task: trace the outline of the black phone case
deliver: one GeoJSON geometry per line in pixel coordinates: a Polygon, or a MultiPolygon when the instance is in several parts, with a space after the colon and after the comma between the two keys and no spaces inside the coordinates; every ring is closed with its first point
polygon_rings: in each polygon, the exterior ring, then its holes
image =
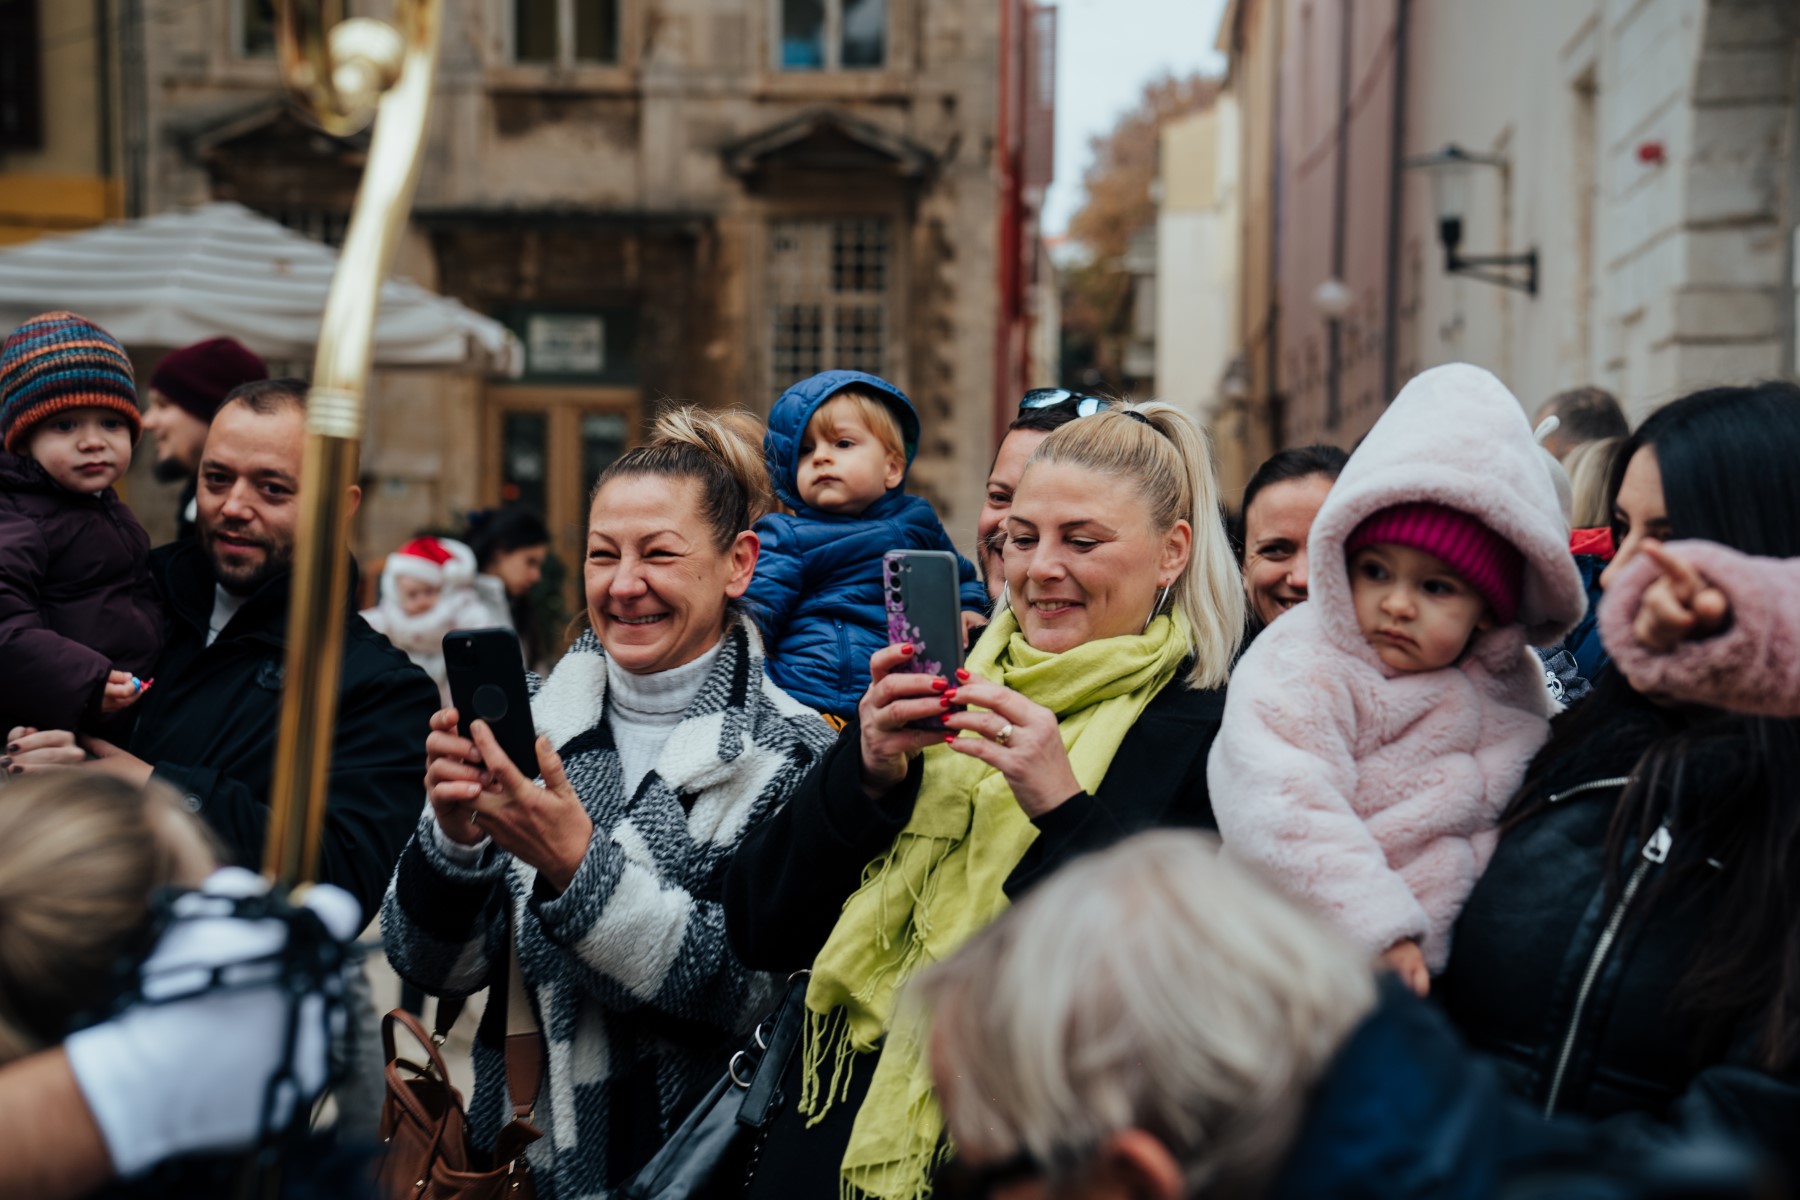
{"type": "Polygon", "coordinates": [[[536,734],[530,706],[521,647],[517,634],[508,627],[453,631],[443,638],[443,649],[453,705],[459,713],[459,731],[468,738],[470,722],[477,718],[487,722],[504,754],[530,779],[539,775],[535,750],[536,734]]]}
{"type": "MultiPolygon", "coordinates": [[[[883,555],[884,592],[890,644],[912,643],[916,653],[902,671],[942,677],[954,688],[955,672],[962,662],[963,642],[957,557],[944,551],[896,550],[883,555]]],[[[919,728],[944,729],[941,717],[913,723],[919,728]]]]}

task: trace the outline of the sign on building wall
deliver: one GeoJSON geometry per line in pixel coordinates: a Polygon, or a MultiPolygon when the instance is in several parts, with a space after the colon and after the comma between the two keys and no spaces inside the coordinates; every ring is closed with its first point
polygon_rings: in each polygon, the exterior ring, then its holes
{"type": "Polygon", "coordinates": [[[605,366],[605,321],[599,314],[531,313],[526,322],[527,369],[529,374],[543,376],[562,375],[589,376],[603,373],[605,366]]]}

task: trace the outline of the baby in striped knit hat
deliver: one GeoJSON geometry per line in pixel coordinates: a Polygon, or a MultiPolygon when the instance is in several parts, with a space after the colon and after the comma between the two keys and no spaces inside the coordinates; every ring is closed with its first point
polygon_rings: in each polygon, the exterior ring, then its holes
{"type": "Polygon", "coordinates": [[[123,729],[119,714],[141,695],[161,647],[161,613],[149,572],[149,536],[112,488],[129,467],[141,426],[131,365],[125,351],[104,329],[72,313],[54,312],[34,317],[11,334],[0,348],[0,677],[0,730],[57,729],[115,735],[123,729]]]}

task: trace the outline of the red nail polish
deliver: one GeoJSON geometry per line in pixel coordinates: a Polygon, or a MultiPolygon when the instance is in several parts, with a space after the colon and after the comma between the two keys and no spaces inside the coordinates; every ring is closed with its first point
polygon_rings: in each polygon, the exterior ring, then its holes
{"type": "Polygon", "coordinates": [[[954,701],[958,693],[957,689],[952,688],[946,691],[942,698],[947,703],[954,701]]]}
{"type": "Polygon", "coordinates": [[[946,744],[953,744],[956,739],[955,735],[946,735],[944,739],[946,744]]]}
{"type": "Polygon", "coordinates": [[[910,656],[914,654],[914,646],[910,643],[905,643],[900,646],[901,653],[906,656],[910,656]]]}
{"type": "Polygon", "coordinates": [[[940,697],[940,706],[945,709],[949,709],[951,707],[952,701],[948,695],[940,697]]]}
{"type": "Polygon", "coordinates": [[[947,681],[941,678],[934,678],[931,682],[931,687],[934,692],[945,692],[949,685],[947,681]]]}
{"type": "Polygon", "coordinates": [[[964,682],[970,681],[971,676],[967,670],[959,668],[955,673],[958,680],[964,682]]]}

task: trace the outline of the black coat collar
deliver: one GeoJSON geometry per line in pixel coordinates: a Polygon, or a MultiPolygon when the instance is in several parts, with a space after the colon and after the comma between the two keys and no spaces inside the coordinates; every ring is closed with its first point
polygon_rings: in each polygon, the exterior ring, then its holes
{"type": "MultiPolygon", "coordinates": [[[[179,540],[152,551],[151,567],[171,617],[204,637],[209,631],[216,595],[217,577],[199,536],[179,540]]],[[[233,636],[249,636],[284,645],[292,574],[285,570],[265,582],[247,598],[231,622],[233,636]]],[[[359,571],[353,557],[349,565],[349,603],[346,616],[355,621],[359,571]]]]}

